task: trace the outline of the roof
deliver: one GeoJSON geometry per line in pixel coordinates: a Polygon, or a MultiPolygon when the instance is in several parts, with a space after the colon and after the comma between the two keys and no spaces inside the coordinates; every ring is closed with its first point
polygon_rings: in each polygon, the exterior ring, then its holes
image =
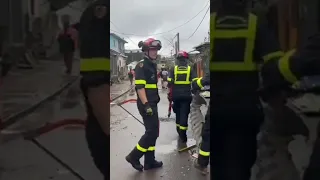
{"type": "Polygon", "coordinates": [[[125,43],[129,43],[126,41],[122,38],[116,34],[114,33],[110,33],[110,35],[118,39],[119,40],[123,41],[125,43]]]}
{"type": "Polygon", "coordinates": [[[202,50],[203,48],[210,47],[210,42],[207,42],[203,43],[193,48],[196,49],[198,51],[202,50]]]}

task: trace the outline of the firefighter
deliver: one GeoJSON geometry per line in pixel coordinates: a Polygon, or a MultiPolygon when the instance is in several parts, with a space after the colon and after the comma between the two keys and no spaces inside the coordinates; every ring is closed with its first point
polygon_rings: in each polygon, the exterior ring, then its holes
{"type": "Polygon", "coordinates": [[[109,42],[108,38],[100,38],[103,37],[107,37],[109,30],[109,2],[98,0],[89,6],[83,13],[80,19],[80,39],[81,43],[80,50],[81,62],[80,69],[82,77],[81,82],[81,87],[85,100],[87,111],[87,122],[85,132],[89,150],[96,166],[104,176],[104,179],[109,179],[110,175],[110,164],[109,166],[110,159],[109,155],[110,143],[110,111],[105,109],[110,109],[110,65],[109,42]]]}
{"type": "MultiPolygon", "coordinates": [[[[263,80],[263,88],[261,88],[261,92],[263,100],[269,104],[274,109],[278,109],[286,103],[287,95],[287,91],[291,89],[292,84],[293,84],[305,76],[314,76],[320,74],[320,56],[319,52],[320,46],[320,34],[319,32],[308,39],[306,43],[299,48],[288,51],[283,57],[278,60],[269,62],[264,65],[262,69],[261,73],[263,80]]],[[[318,144],[315,144],[313,152],[308,166],[305,171],[303,176],[303,180],[319,179],[319,170],[320,164],[318,159],[313,157],[318,157],[318,151],[315,149],[318,148],[318,144]]],[[[307,135],[305,132],[304,134],[306,137],[307,135]]],[[[296,170],[294,166],[292,169],[296,170]]],[[[318,138],[316,142],[319,142],[318,138]]],[[[292,124],[291,121],[290,128],[292,124]]],[[[287,168],[287,166],[283,168],[287,168]]]]}
{"type": "Polygon", "coordinates": [[[142,136],[137,144],[128,156],[126,156],[126,160],[133,166],[133,168],[139,171],[147,170],[162,167],[163,163],[160,161],[155,160],[155,149],[156,141],[159,135],[159,125],[158,110],[157,105],[160,100],[157,84],[157,66],[156,62],[157,56],[157,52],[162,48],[161,41],[150,38],[145,41],[138,44],[139,48],[141,48],[144,53],[144,59],[140,61],[137,65],[135,69],[135,86],[137,94],[137,104],[138,110],[142,117],[146,130],[144,135],[142,136]],[[144,154],[144,166],[141,166],[140,159],[144,154]]]}
{"type": "MultiPolygon", "coordinates": [[[[196,168],[200,170],[203,174],[206,174],[207,172],[207,167],[209,163],[210,153],[210,104],[209,104],[207,112],[205,116],[205,121],[202,127],[201,136],[202,139],[200,144],[198,158],[194,164],[196,168]]],[[[208,72],[205,77],[203,77],[195,79],[192,83],[192,89],[193,91],[197,91],[201,90],[204,86],[206,86],[210,85],[210,75],[208,72]]]]}
{"type": "MultiPolygon", "coordinates": [[[[257,152],[257,136],[260,126],[264,119],[264,115],[258,91],[257,90],[260,85],[259,70],[260,66],[269,61],[273,61],[282,57],[284,53],[281,50],[277,40],[268,28],[267,24],[260,19],[255,15],[247,11],[247,2],[240,0],[222,0],[216,5],[216,9],[211,8],[210,27],[210,49],[211,54],[210,69],[210,76],[213,78],[210,81],[210,98],[215,100],[209,103],[211,108],[205,117],[210,120],[210,140],[212,147],[210,150],[210,163],[212,179],[221,180],[249,180],[251,176],[251,168],[256,160],[257,152]]],[[[201,157],[198,161],[199,168],[204,170],[208,161],[202,164],[201,157]]]]}
{"type": "Polygon", "coordinates": [[[190,111],[190,105],[192,100],[191,89],[191,84],[192,80],[196,78],[196,74],[193,70],[188,64],[189,60],[189,54],[184,51],[179,51],[177,54],[177,65],[169,72],[169,76],[168,80],[170,88],[172,91],[172,97],[169,98],[169,100],[172,99],[174,107],[174,111],[176,114],[176,129],[178,133],[180,141],[183,143],[187,143],[187,134],[186,134],[188,127],[188,118],[190,111]]]}

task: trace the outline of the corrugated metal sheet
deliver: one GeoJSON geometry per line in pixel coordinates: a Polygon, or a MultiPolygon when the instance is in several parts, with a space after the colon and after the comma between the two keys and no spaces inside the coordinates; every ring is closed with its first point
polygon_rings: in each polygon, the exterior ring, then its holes
{"type": "Polygon", "coordinates": [[[196,144],[198,147],[201,141],[201,136],[202,126],[205,120],[204,117],[207,110],[206,104],[210,103],[208,101],[210,100],[202,98],[200,95],[196,95],[194,96],[190,107],[189,122],[191,126],[192,133],[196,142],[196,144]]]}

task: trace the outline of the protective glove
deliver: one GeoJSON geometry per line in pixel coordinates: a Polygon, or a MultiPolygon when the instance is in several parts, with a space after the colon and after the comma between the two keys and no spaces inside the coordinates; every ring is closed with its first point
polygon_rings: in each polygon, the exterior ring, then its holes
{"type": "Polygon", "coordinates": [[[153,115],[153,111],[151,107],[148,103],[145,103],[144,106],[144,110],[145,108],[146,115],[151,116],[153,115]]]}

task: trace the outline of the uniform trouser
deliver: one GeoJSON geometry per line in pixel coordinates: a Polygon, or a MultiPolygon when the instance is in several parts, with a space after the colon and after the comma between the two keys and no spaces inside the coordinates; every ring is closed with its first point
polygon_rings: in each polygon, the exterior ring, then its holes
{"type": "Polygon", "coordinates": [[[202,141],[200,145],[199,150],[198,162],[201,166],[205,167],[209,164],[210,154],[210,115],[209,110],[210,112],[210,105],[208,108],[208,112],[205,117],[205,122],[202,127],[202,141]]]}
{"type": "Polygon", "coordinates": [[[153,104],[149,103],[153,111],[153,115],[150,116],[146,115],[145,110],[143,105],[139,103],[137,103],[139,112],[142,116],[145,127],[145,132],[143,136],[140,139],[137,145],[136,144],[136,149],[141,152],[144,153],[145,157],[145,162],[152,162],[154,159],[156,141],[159,135],[159,124],[158,111],[157,104],[153,104]]]}
{"type": "Polygon", "coordinates": [[[179,129],[181,134],[185,134],[188,128],[188,118],[190,111],[190,106],[191,100],[187,99],[188,100],[174,100],[174,105],[176,116],[176,123],[177,129],[179,129]]]}
{"type": "Polygon", "coordinates": [[[110,178],[110,164],[109,166],[110,158],[110,137],[106,136],[101,129],[98,124],[90,124],[88,123],[86,127],[86,138],[91,155],[96,166],[103,175],[105,180],[110,178]]]}
{"type": "MultiPolygon", "coordinates": [[[[234,112],[219,112],[219,114],[212,112],[210,119],[211,119],[211,143],[210,154],[211,178],[217,180],[249,180],[251,176],[251,169],[255,162],[257,155],[257,135],[259,131],[260,125],[263,120],[263,114],[260,112],[253,112],[257,109],[253,109],[251,114],[246,115],[242,113],[234,112]]],[[[250,112],[250,110],[245,110],[250,112]]]]}

